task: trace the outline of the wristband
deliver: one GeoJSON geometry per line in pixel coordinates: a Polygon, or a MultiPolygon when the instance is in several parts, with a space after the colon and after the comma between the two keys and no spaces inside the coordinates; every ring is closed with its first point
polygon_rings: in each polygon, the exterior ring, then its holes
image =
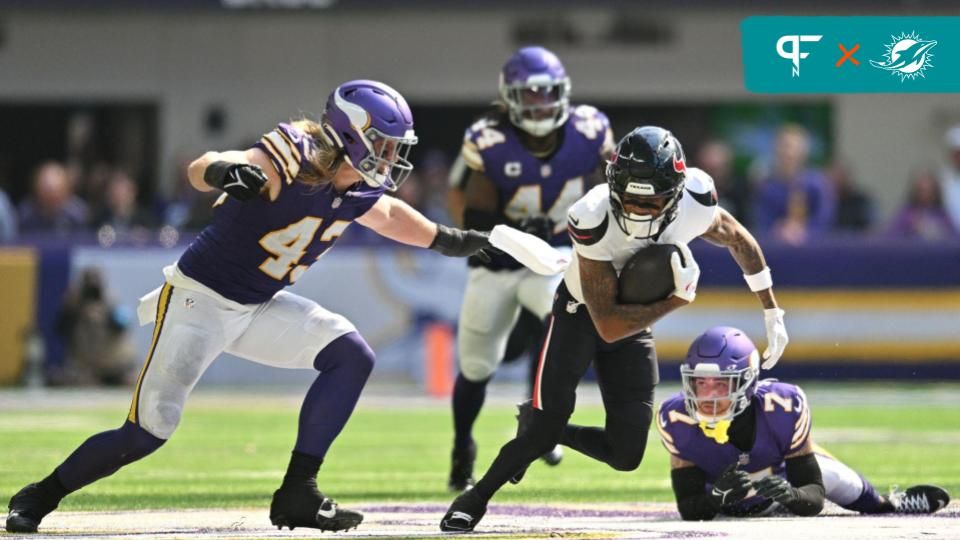
{"type": "Polygon", "coordinates": [[[757,292],[771,288],[772,288],[773,284],[770,267],[766,267],[761,271],[752,275],[745,275],[743,276],[749,288],[753,292],[757,292]]]}

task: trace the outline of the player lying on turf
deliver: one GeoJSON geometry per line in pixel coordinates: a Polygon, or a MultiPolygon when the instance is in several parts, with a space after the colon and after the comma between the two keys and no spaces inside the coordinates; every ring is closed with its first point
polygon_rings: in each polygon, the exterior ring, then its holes
{"type": "Polygon", "coordinates": [[[814,444],[811,434],[811,410],[803,391],[797,386],[770,379],[759,381],[759,354],[751,340],[740,330],[729,327],[714,327],[693,342],[681,367],[682,390],[662,403],[655,422],[663,444],[671,455],[672,485],[683,520],[710,520],[719,513],[733,516],[766,515],[778,511],[804,516],[816,515],[822,510],[825,499],[847,509],[866,514],[895,513],[931,513],[945,507],[949,501],[949,495],[938,486],[920,485],[884,497],[862,476],[814,444]]]}
{"type": "MultiPolygon", "coordinates": [[[[416,141],[410,109],[401,94],[379,82],[361,80],[344,83],[330,94],[322,120],[281,124],[246,151],[208,152],[189,165],[189,180],[198,191],[223,190],[210,225],[205,228],[176,264],[164,269],[166,283],[143,303],[156,305],[152,346],[138,380],[127,419],[120,428],[91,436],[44,480],[24,487],[10,500],[6,529],[11,532],[35,532],[42,518],[57,507],[63,497],[159,449],[178,427],[186,398],[207,368],[223,351],[270,366],[321,371],[303,401],[295,447],[281,487],[274,494],[269,517],[274,525],[339,530],[357,527],[363,515],[340,507],[317,489],[316,476],[327,450],[348,420],[373,367],[374,353],[349,320],[305,298],[283,291],[314,263],[354,221],[388,238],[414,246],[431,248],[450,256],[469,256],[488,245],[487,234],[438,226],[398,199],[382,196],[386,190],[394,191],[413,169],[406,154],[416,141]]],[[[333,287],[363,287],[363,279],[344,275],[333,287]]]]}

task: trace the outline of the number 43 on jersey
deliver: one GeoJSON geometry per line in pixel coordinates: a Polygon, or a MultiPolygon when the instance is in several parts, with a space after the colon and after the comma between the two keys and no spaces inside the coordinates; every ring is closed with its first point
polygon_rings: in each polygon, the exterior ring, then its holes
{"type": "MultiPolygon", "coordinates": [[[[289,273],[290,283],[295,282],[310,265],[297,264],[306,252],[323,223],[324,219],[308,216],[293,224],[266,234],[260,240],[259,245],[273,255],[260,265],[259,269],[276,280],[283,280],[289,273]]],[[[351,222],[337,219],[326,227],[320,238],[320,242],[329,242],[340,236],[351,222]]],[[[318,259],[326,251],[326,247],[316,258],[318,259]]]]}

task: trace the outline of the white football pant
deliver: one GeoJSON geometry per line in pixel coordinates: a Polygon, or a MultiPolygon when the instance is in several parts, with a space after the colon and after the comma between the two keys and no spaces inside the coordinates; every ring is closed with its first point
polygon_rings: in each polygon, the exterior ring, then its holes
{"type": "Polygon", "coordinates": [[[357,330],[344,316],[326,310],[311,300],[280,290],[269,302],[257,305],[246,305],[231,301],[184,275],[174,265],[164,269],[166,284],[141,299],[141,325],[156,317],[151,347],[137,382],[128,419],[158,438],[168,439],[177,427],[187,397],[205,371],[219,354],[225,351],[242,358],[273,367],[301,369],[313,369],[313,362],[318,353],[337,337],[357,330]]]}

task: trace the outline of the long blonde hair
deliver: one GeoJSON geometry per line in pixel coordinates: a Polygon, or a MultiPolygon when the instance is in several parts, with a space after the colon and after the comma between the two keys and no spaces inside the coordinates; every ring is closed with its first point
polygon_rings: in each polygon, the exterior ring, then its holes
{"type": "Polygon", "coordinates": [[[332,145],[324,134],[321,124],[306,118],[302,118],[293,122],[293,125],[314,139],[314,150],[308,158],[310,167],[302,168],[297,176],[297,180],[309,185],[318,187],[330,183],[339,168],[344,162],[343,152],[332,145]]]}

